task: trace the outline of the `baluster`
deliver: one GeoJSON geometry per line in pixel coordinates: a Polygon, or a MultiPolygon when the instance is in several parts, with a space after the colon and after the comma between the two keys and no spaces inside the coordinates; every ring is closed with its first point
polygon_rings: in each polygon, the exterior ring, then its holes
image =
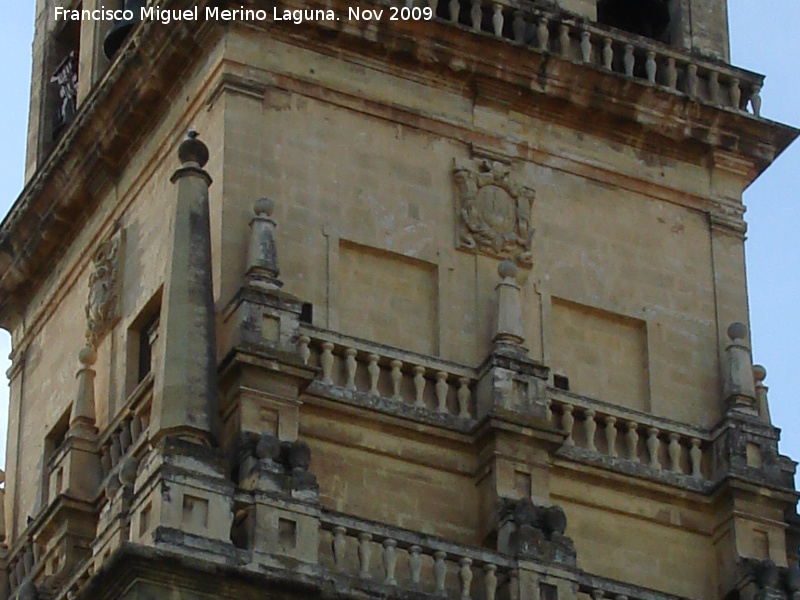
{"type": "Polygon", "coordinates": [[[354,348],[348,348],[345,353],[346,355],[346,361],[345,359],[347,380],[345,388],[350,391],[356,391],[355,379],[357,371],[357,360],[356,362],[357,350],[354,348]]]}
{"type": "Polygon", "coordinates": [[[510,600],[519,600],[520,598],[519,574],[518,570],[514,569],[509,572],[509,592],[510,600]]]}
{"type": "Polygon", "coordinates": [[[612,70],[613,60],[613,51],[612,42],[611,38],[606,37],[608,38],[604,38],[603,45],[602,56],[603,64],[604,68],[608,70],[612,70]]]}
{"type": "Polygon", "coordinates": [[[465,557],[460,559],[459,563],[460,565],[460,570],[459,574],[461,583],[461,596],[462,600],[468,600],[470,597],[470,591],[473,574],[471,569],[472,559],[465,557]]]}
{"type": "Polygon", "coordinates": [[[380,357],[375,354],[368,354],[368,365],[367,369],[370,379],[370,387],[369,394],[372,396],[379,396],[378,385],[380,370],[378,363],[380,357]]]}
{"type": "Polygon", "coordinates": [[[110,445],[111,461],[112,467],[117,465],[121,457],[121,449],[119,437],[119,432],[114,432],[111,437],[111,447],[110,445]]]}
{"type": "Polygon", "coordinates": [[[303,364],[307,365],[310,357],[310,339],[308,336],[302,335],[298,337],[298,343],[299,353],[303,364]]]}
{"type": "Polygon", "coordinates": [[[423,396],[426,381],[424,376],[425,368],[421,366],[415,366],[413,370],[414,374],[413,380],[415,389],[415,399],[414,406],[420,408],[424,408],[426,407],[423,396]]]}
{"type": "Polygon", "coordinates": [[[468,386],[469,380],[465,377],[460,377],[459,382],[460,386],[457,394],[457,398],[459,406],[459,418],[471,418],[469,405],[470,399],[470,391],[468,386]]]}
{"type": "Polygon", "coordinates": [[[587,450],[594,452],[596,453],[595,436],[597,425],[595,419],[596,415],[595,411],[591,409],[587,409],[584,413],[585,420],[584,423],[584,429],[587,440],[587,450]]]}
{"type": "Polygon", "coordinates": [[[752,108],[754,116],[759,117],[761,112],[762,100],[760,94],[761,89],[761,85],[757,84],[753,84],[753,92],[750,101],[752,108]]]}
{"type": "Polygon", "coordinates": [[[628,459],[635,463],[639,463],[638,448],[638,441],[639,437],[637,432],[638,424],[632,421],[628,421],[627,441],[628,459]]]}
{"type": "Polygon", "coordinates": [[[669,444],[668,449],[670,460],[670,470],[675,473],[683,473],[680,465],[681,451],[681,447],[679,441],[680,436],[676,433],[669,433],[669,444]]]}
{"type": "Polygon", "coordinates": [[[25,576],[25,568],[22,557],[17,561],[15,568],[15,572],[18,583],[20,583],[24,580],[25,576]]]}
{"type": "Polygon", "coordinates": [[[434,16],[436,16],[438,5],[438,0],[428,0],[428,5],[431,9],[434,16]]]}
{"type": "Polygon", "coordinates": [[[693,64],[689,64],[687,67],[687,94],[692,98],[696,98],[698,93],[698,84],[697,65],[693,64]]]}
{"type": "Polygon", "coordinates": [[[442,551],[437,551],[433,553],[434,559],[434,571],[436,594],[445,595],[445,583],[447,567],[445,561],[447,554],[442,551]]]}
{"type": "Polygon", "coordinates": [[[472,0],[470,15],[472,24],[473,31],[478,32],[482,31],[481,30],[482,14],[481,1],[479,0],[472,0]]]}
{"type": "Polygon", "coordinates": [[[383,546],[384,550],[383,555],[383,561],[385,572],[385,579],[384,583],[388,585],[397,585],[397,581],[395,577],[397,558],[396,548],[397,544],[396,540],[388,538],[383,541],[383,546]]]}
{"type": "Polygon", "coordinates": [[[702,478],[701,466],[702,454],[700,446],[701,441],[697,438],[691,438],[691,444],[690,455],[692,471],[692,477],[697,478],[702,478]]]}
{"type": "Polygon", "coordinates": [[[337,526],[333,528],[333,534],[332,546],[334,558],[334,564],[337,571],[343,571],[345,567],[346,539],[346,528],[342,526],[337,526]]]}
{"type": "Polygon", "coordinates": [[[633,77],[633,72],[635,64],[634,47],[632,44],[625,44],[625,53],[623,58],[625,75],[628,77],[633,77]]]}
{"type": "Polygon", "coordinates": [[[334,361],[333,352],[334,344],[330,342],[323,342],[322,347],[323,350],[320,358],[320,362],[322,367],[322,383],[329,385],[333,385],[332,373],[334,361]]]}
{"type": "Polygon", "coordinates": [[[422,559],[421,555],[422,549],[420,545],[412,545],[409,549],[409,566],[411,574],[411,582],[416,586],[420,585],[421,577],[422,559]]]}
{"type": "Polygon", "coordinates": [[[561,420],[562,430],[568,435],[563,443],[567,446],[574,446],[573,431],[574,421],[573,410],[573,406],[569,404],[565,404],[562,408],[562,415],[561,420]]]}
{"type": "Polygon", "coordinates": [[[121,426],[120,435],[120,444],[121,454],[124,455],[130,447],[132,442],[131,433],[131,423],[130,419],[127,419],[122,422],[121,426]]]}
{"type": "Polygon", "coordinates": [[[655,51],[648,51],[646,55],[646,63],[645,65],[647,78],[650,83],[654,84],[656,80],[657,68],[657,64],[655,59],[656,55],[655,51]]]}
{"type": "Polygon", "coordinates": [[[599,589],[594,589],[596,590],[592,590],[591,594],[592,600],[603,600],[604,596],[604,592],[603,591],[599,589]]]}
{"type": "Polygon", "coordinates": [[[109,445],[104,445],[101,449],[101,466],[105,477],[111,470],[112,468],[110,453],[109,445]]]}
{"type": "Polygon", "coordinates": [[[395,359],[390,362],[391,371],[390,376],[392,384],[392,399],[399,402],[401,401],[401,390],[402,374],[401,370],[403,362],[395,359]]]}
{"type": "Polygon", "coordinates": [[[712,103],[718,105],[720,102],[720,92],[719,75],[717,71],[712,71],[709,76],[709,89],[710,99],[712,103]]]}
{"type": "Polygon", "coordinates": [[[441,413],[448,413],[447,404],[447,397],[448,389],[447,378],[448,374],[443,371],[439,371],[436,375],[437,381],[435,385],[435,392],[437,400],[437,410],[441,413]]]}
{"type": "Polygon", "coordinates": [[[552,404],[552,399],[548,397],[545,402],[546,406],[546,418],[548,423],[552,422],[553,417],[552,404]]]}
{"type": "Polygon", "coordinates": [[[537,30],[537,38],[539,46],[539,50],[544,51],[548,51],[549,36],[548,23],[548,19],[545,17],[541,17],[538,23],[537,30]]]}
{"type": "Polygon", "coordinates": [[[562,58],[568,59],[570,54],[570,44],[569,27],[565,24],[561,24],[559,28],[559,39],[560,51],[562,58]]]}
{"type": "Polygon", "coordinates": [[[581,42],[580,46],[581,50],[582,60],[585,63],[591,62],[592,47],[591,42],[591,34],[587,31],[583,31],[581,34],[581,42]]]}
{"type": "Polygon", "coordinates": [[[741,92],[740,83],[737,78],[732,78],[730,82],[730,92],[733,109],[740,110],[741,106],[741,92]]]}
{"type": "Polygon", "coordinates": [[[517,9],[514,14],[513,28],[514,40],[519,43],[524,43],[526,35],[527,28],[527,24],[524,19],[523,12],[517,9]]]}
{"type": "Polygon", "coordinates": [[[449,4],[448,4],[450,16],[450,21],[457,24],[459,19],[460,8],[460,4],[459,0],[450,0],[449,4]]]}
{"type": "Polygon", "coordinates": [[[648,430],[647,446],[649,457],[649,467],[659,471],[661,468],[658,457],[658,453],[660,442],[658,437],[659,429],[651,426],[648,430]]]}
{"type": "Polygon", "coordinates": [[[370,570],[371,546],[372,535],[370,533],[362,532],[358,534],[358,539],[359,543],[358,552],[360,567],[359,577],[363,579],[368,579],[371,577],[370,570]]]}
{"type": "Polygon", "coordinates": [[[493,11],[492,20],[493,30],[496,37],[502,37],[502,35],[504,20],[502,9],[503,8],[501,4],[495,3],[493,6],[493,11]]]}
{"type": "Polygon", "coordinates": [[[23,557],[24,564],[25,570],[26,575],[30,575],[33,569],[34,563],[34,556],[33,547],[32,543],[29,543],[26,548],[23,557]]]}
{"type": "Polygon", "coordinates": [[[493,564],[486,564],[484,567],[485,574],[484,578],[485,594],[485,600],[495,600],[497,585],[497,578],[496,574],[497,566],[493,564]]]}
{"type": "Polygon", "coordinates": [[[607,416],[605,420],[605,435],[608,455],[613,458],[617,457],[616,444],[617,431],[616,428],[616,418],[612,416],[607,416]]]}
{"type": "Polygon", "coordinates": [[[141,419],[138,415],[133,415],[131,422],[131,431],[132,443],[135,443],[139,438],[142,432],[142,428],[141,419]]]}
{"type": "Polygon", "coordinates": [[[676,61],[674,57],[669,57],[667,62],[666,75],[667,85],[671,90],[675,90],[677,85],[678,72],[676,66],[676,61]]]}

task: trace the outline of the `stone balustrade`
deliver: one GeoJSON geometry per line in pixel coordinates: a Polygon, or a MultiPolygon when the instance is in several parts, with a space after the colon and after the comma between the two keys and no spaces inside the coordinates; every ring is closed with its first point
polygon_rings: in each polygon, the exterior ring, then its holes
{"type": "Polygon", "coordinates": [[[7,561],[9,597],[24,597],[25,588],[35,588],[35,582],[43,572],[44,563],[41,559],[43,552],[43,548],[36,544],[33,538],[32,531],[28,530],[25,535],[21,536],[9,551],[7,561]]]}
{"type": "MultiPolygon", "coordinates": [[[[695,101],[741,112],[751,111],[757,118],[760,114],[763,77],[751,72],[698,57],[653,40],[530,5],[517,5],[510,0],[491,1],[481,0],[421,0],[433,9],[438,18],[468,27],[475,31],[525,45],[537,51],[648,83],[671,93],[684,95],[695,101]]],[[[415,0],[405,0],[406,4],[413,4],[415,0]]]]}
{"type": "Polygon", "coordinates": [[[709,479],[707,461],[704,454],[710,442],[707,433],[670,421],[557,390],[551,390],[550,416],[553,426],[559,428],[567,435],[564,445],[568,447],[577,447],[606,458],[622,461],[648,469],[651,473],[662,472],[688,476],[700,482],[709,479]]]}
{"type": "Polygon", "coordinates": [[[104,480],[111,473],[115,471],[125,457],[133,453],[133,449],[142,445],[147,436],[147,431],[149,427],[153,388],[153,379],[151,375],[140,383],[123,408],[100,436],[98,440],[98,448],[101,455],[101,463],[104,480]]]}
{"type": "Polygon", "coordinates": [[[633,585],[583,572],[579,572],[578,577],[579,598],[590,598],[592,600],[686,600],[681,597],[654,590],[633,585]]]}
{"type": "Polygon", "coordinates": [[[427,356],[397,349],[360,339],[306,326],[301,332],[298,342],[298,350],[304,363],[320,367],[319,383],[341,389],[345,393],[364,396],[368,399],[382,399],[398,405],[405,405],[425,412],[451,416],[464,420],[474,419],[474,403],[472,398],[475,381],[474,370],[457,364],[427,356]]]}
{"type": "Polygon", "coordinates": [[[361,587],[386,586],[402,588],[465,600],[473,597],[485,600],[495,600],[499,590],[511,583],[515,575],[511,566],[514,561],[493,551],[456,544],[411,531],[374,523],[335,513],[324,513],[320,521],[320,564],[335,575],[351,577],[351,584],[357,581],[361,587]]]}

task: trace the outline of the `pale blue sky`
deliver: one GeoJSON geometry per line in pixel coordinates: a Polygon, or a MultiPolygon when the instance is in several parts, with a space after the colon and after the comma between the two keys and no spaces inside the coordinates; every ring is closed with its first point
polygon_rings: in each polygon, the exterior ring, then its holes
{"type": "MultiPolygon", "coordinates": [[[[800,175],[800,145],[798,141],[745,193],[749,230],[747,254],[754,359],[767,367],[770,403],[773,420],[783,431],[781,451],[800,460],[800,422],[795,402],[800,402],[800,316],[797,309],[800,302],[800,203],[797,180],[800,175]]],[[[798,126],[800,119],[797,108],[800,100],[800,73],[797,66],[800,55],[800,2],[796,0],[729,0],[732,58],[735,65],[766,74],[762,114],[768,118],[798,126]]],[[[0,36],[5,53],[0,62],[0,81],[5,81],[6,91],[0,94],[0,126],[4,139],[0,147],[0,214],[5,214],[22,189],[28,104],[34,0],[6,0],[0,13],[0,36]]],[[[4,463],[7,415],[7,385],[0,383],[0,463],[4,463]]],[[[7,370],[10,347],[7,333],[0,331],[0,372],[7,370]]]]}

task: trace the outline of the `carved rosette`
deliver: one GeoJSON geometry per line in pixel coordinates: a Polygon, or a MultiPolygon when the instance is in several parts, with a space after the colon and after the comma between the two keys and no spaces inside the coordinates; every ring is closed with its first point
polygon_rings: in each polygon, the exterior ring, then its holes
{"type": "Polygon", "coordinates": [[[533,265],[532,246],[534,231],[531,220],[532,206],[535,195],[534,189],[514,183],[510,177],[510,168],[502,163],[483,160],[479,162],[456,164],[454,171],[454,180],[456,192],[457,227],[456,247],[469,252],[486,254],[498,258],[512,260],[522,267],[529,267],[533,265]]]}
{"type": "Polygon", "coordinates": [[[100,244],[93,257],[93,270],[90,276],[88,300],[85,308],[87,322],[86,337],[87,342],[91,347],[96,348],[106,334],[120,317],[120,302],[122,239],[122,231],[118,232],[100,244]]]}

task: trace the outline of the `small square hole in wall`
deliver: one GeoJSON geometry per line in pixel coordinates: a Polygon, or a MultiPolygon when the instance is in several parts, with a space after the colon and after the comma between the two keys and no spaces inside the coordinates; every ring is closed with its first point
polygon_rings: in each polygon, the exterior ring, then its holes
{"type": "Polygon", "coordinates": [[[183,523],[201,530],[207,528],[208,524],[208,510],[209,504],[207,499],[195,497],[187,494],[183,496],[183,523]]]}
{"type": "Polygon", "coordinates": [[[540,583],[540,600],[558,600],[558,591],[556,586],[551,584],[545,583],[540,583]]]}
{"type": "Polygon", "coordinates": [[[147,531],[149,527],[149,523],[152,509],[151,503],[148,503],[143,509],[140,515],[139,524],[139,537],[142,538],[147,531]]]}
{"type": "Polygon", "coordinates": [[[770,557],[769,546],[769,539],[767,531],[753,529],[753,552],[755,557],[759,559],[766,559],[770,557]]]}
{"type": "Polygon", "coordinates": [[[762,466],[762,460],[761,451],[758,445],[750,442],[746,443],[746,460],[747,466],[757,468],[762,466]]]}
{"type": "Polygon", "coordinates": [[[561,375],[554,375],[554,387],[568,392],[570,388],[569,384],[569,380],[567,376],[561,375]]]}
{"type": "Polygon", "coordinates": [[[532,479],[530,474],[522,471],[514,470],[514,490],[519,498],[531,498],[531,493],[532,479]]]}
{"type": "Polygon", "coordinates": [[[297,535],[297,523],[294,521],[289,519],[279,518],[278,523],[279,542],[283,549],[293,549],[296,547],[297,535]]]}

